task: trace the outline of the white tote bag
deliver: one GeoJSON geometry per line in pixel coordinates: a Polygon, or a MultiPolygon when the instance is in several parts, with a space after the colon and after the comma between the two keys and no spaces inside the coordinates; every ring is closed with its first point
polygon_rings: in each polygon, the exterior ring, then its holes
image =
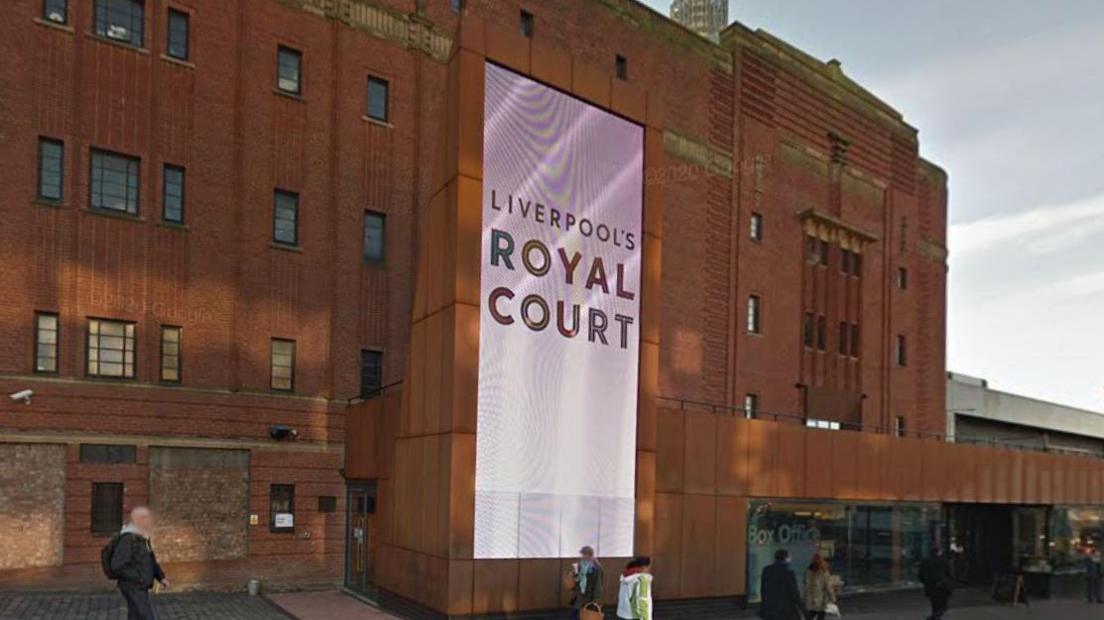
{"type": "Polygon", "coordinates": [[[828,603],[825,608],[825,612],[827,616],[837,618],[841,617],[841,613],[839,608],[837,604],[833,603],[828,603]]]}

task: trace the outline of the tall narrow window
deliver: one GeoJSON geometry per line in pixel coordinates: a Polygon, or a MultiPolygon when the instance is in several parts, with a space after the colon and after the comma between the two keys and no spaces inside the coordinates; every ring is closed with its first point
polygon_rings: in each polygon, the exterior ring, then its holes
{"type": "Polygon", "coordinates": [[[855,277],[861,277],[862,273],[862,255],[856,252],[852,253],[851,267],[850,274],[855,277]]]}
{"type": "Polygon", "coordinates": [[[808,312],[804,314],[803,327],[803,343],[805,347],[810,348],[814,347],[814,318],[813,314],[808,312]]]}
{"type": "Polygon", "coordinates": [[[166,164],[163,169],[163,221],[174,223],[183,223],[184,219],[185,181],[185,172],[183,168],[166,164]]]}
{"type": "Polygon", "coordinates": [[[182,331],[180,327],[170,326],[161,326],[161,360],[160,379],[164,382],[176,383],[181,381],[181,341],[182,331]]]}
{"type": "Polygon", "coordinates": [[[366,263],[382,263],[385,259],[385,214],[367,211],[364,216],[363,258],[366,263]]]}
{"type": "Polygon", "coordinates": [[[850,353],[851,357],[859,358],[860,354],[860,329],[857,323],[851,323],[850,353]]]}
{"type": "Polygon", "coordinates": [[[136,215],[139,207],[140,163],[137,158],[93,149],[91,153],[90,196],[90,208],[113,211],[136,215]]]}
{"type": "Polygon", "coordinates": [[[745,418],[751,419],[757,417],[758,407],[758,395],[754,393],[747,393],[744,398],[743,410],[745,418]]]}
{"type": "Polygon", "coordinates": [[[382,352],[371,350],[362,350],[360,360],[360,398],[367,398],[376,395],[382,387],[382,352]]]}
{"type": "Polygon", "coordinates": [[[755,213],[753,212],[750,217],[749,232],[750,238],[754,241],[762,241],[763,237],[763,216],[759,213],[755,213]]]}
{"type": "Polygon", "coordinates": [[[59,24],[68,24],[68,0],[43,0],[43,12],[42,16],[44,20],[59,24]]]}
{"type": "Polygon", "coordinates": [[[852,267],[851,262],[852,252],[846,249],[841,249],[840,256],[840,272],[848,276],[851,272],[852,267]]]}
{"type": "Polygon", "coordinates": [[[277,87],[280,91],[297,95],[301,94],[302,90],[301,80],[302,58],[301,52],[284,46],[278,46],[277,65],[278,63],[277,87]]]}
{"type": "Polygon", "coordinates": [[[274,229],[273,238],[275,242],[290,245],[297,245],[297,215],[299,199],[298,194],[281,190],[276,190],[274,200],[274,229]]]}
{"type": "Polygon", "coordinates": [[[906,436],[907,429],[906,428],[906,420],[904,416],[897,416],[895,420],[895,424],[894,433],[897,437],[902,437],[906,436]]]}
{"type": "Polygon", "coordinates": [[[98,536],[110,536],[118,533],[122,525],[123,513],[123,483],[112,482],[108,483],[100,482],[92,482],[91,499],[90,532],[98,536]]]}
{"type": "Polygon", "coordinates": [[[291,484],[271,484],[270,489],[270,531],[279,533],[294,532],[294,509],[295,487],[291,484]]]}
{"type": "Polygon", "coordinates": [[[94,0],[94,26],[96,35],[123,42],[140,48],[143,43],[144,21],[144,2],[140,0],[94,0]]]}
{"type": "Polygon", "coordinates": [[[367,116],[372,119],[383,122],[387,122],[389,118],[389,81],[369,75],[367,89],[367,116]]]}
{"type": "Polygon", "coordinates": [[[62,142],[41,137],[39,141],[38,186],[38,197],[43,200],[54,201],[61,201],[63,197],[64,165],[64,146],[62,142]]]}
{"type": "Polygon", "coordinates": [[[896,364],[903,367],[907,365],[906,337],[903,335],[897,335],[896,337],[895,356],[896,364]]]}
{"type": "Polygon", "coordinates": [[[845,356],[849,354],[850,334],[850,327],[849,323],[841,321],[839,322],[838,341],[838,353],[845,356]]]}
{"type": "Polygon", "coordinates": [[[897,287],[901,290],[906,290],[908,285],[908,276],[907,269],[903,267],[898,269],[897,278],[897,287]]]}
{"type": "Polygon", "coordinates": [[[817,317],[817,332],[816,336],[817,348],[822,351],[826,350],[827,346],[826,321],[826,317],[822,315],[817,317]]]}
{"type": "Polygon", "coordinates": [[[58,342],[59,328],[58,315],[51,313],[36,313],[35,318],[35,372],[44,373],[56,373],[58,369],[58,342]]]}
{"type": "Polygon", "coordinates": [[[271,346],[270,374],[271,378],[270,383],[271,389],[281,391],[294,391],[294,370],[296,346],[295,340],[272,339],[271,346]]]}
{"type": "Polygon", "coordinates": [[[190,17],[188,13],[173,9],[168,9],[167,45],[166,54],[175,59],[187,61],[189,56],[190,17]]]}
{"type": "Polygon", "coordinates": [[[761,301],[759,295],[751,295],[748,297],[747,310],[747,322],[746,327],[748,333],[757,334],[761,333],[760,313],[761,305],[761,301]]]}
{"type": "Polygon", "coordinates": [[[88,324],[87,363],[87,376],[114,378],[135,378],[135,324],[127,322],[93,319],[88,324]]]}
{"type": "Polygon", "coordinates": [[[530,13],[524,10],[521,10],[519,19],[520,27],[520,33],[527,38],[532,38],[534,33],[534,16],[530,13]]]}
{"type": "Polygon", "coordinates": [[[624,56],[616,55],[615,58],[615,74],[618,79],[623,80],[628,80],[628,60],[624,56]]]}
{"type": "Polygon", "coordinates": [[[806,245],[807,263],[813,264],[828,265],[828,243],[814,236],[807,236],[806,245]]]}

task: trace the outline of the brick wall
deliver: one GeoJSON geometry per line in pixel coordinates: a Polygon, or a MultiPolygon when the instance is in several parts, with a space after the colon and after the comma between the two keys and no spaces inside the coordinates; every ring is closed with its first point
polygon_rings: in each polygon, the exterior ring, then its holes
{"type": "Polygon", "coordinates": [[[58,445],[29,445],[0,443],[0,531],[4,532],[4,551],[0,555],[0,570],[55,566],[61,564],[63,557],[63,532],[61,519],[65,498],[65,447],[58,445]]]}

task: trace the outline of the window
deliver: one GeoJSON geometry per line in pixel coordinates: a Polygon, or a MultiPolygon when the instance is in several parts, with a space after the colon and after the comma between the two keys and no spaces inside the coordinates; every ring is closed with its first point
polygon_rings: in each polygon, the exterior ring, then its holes
{"type": "Polygon", "coordinates": [[[534,33],[534,16],[530,13],[524,10],[520,10],[520,33],[525,37],[532,38],[534,33]]]}
{"type": "Polygon", "coordinates": [[[747,310],[747,323],[746,328],[748,333],[757,334],[761,333],[760,316],[760,297],[757,295],[751,295],[748,297],[747,310]]]}
{"type": "Polygon", "coordinates": [[[895,420],[895,424],[894,433],[897,437],[902,437],[906,436],[906,421],[904,416],[897,416],[895,420]]]}
{"type": "Polygon", "coordinates": [[[823,430],[840,430],[841,426],[839,422],[814,419],[806,419],[806,426],[809,428],[813,428],[823,430]]]}
{"type": "Polygon", "coordinates": [[[812,264],[828,265],[828,243],[811,235],[807,237],[807,263],[812,264]]]}
{"type": "Polygon", "coordinates": [[[139,196],[139,160],[135,158],[93,149],[91,159],[90,208],[120,212],[134,215],[138,214],[139,196]]]}
{"type": "Polygon", "coordinates": [[[363,257],[365,262],[372,263],[382,263],[385,258],[385,214],[367,211],[364,216],[364,226],[363,257]]]}
{"type": "Polygon", "coordinates": [[[270,489],[270,532],[294,532],[294,485],[286,484],[271,484],[270,489]]]}
{"type": "Polygon", "coordinates": [[[80,462],[88,464],[132,464],[136,462],[136,446],[131,445],[80,444],[80,462]]]}
{"type": "Polygon", "coordinates": [[[185,172],[183,168],[166,164],[163,170],[163,221],[174,223],[183,223],[183,217],[185,190],[185,172]]]}
{"type": "Polygon", "coordinates": [[[906,366],[907,362],[906,339],[904,335],[897,335],[896,339],[895,354],[895,358],[897,366],[906,366]]]}
{"type": "Polygon", "coordinates": [[[135,324],[126,322],[92,319],[88,323],[87,376],[117,378],[135,378],[135,324]]]}
{"type": "Polygon", "coordinates": [[[301,73],[302,55],[299,51],[283,46],[278,46],[278,73],[277,88],[281,91],[297,95],[301,93],[301,73]]]}
{"type": "Polygon", "coordinates": [[[849,354],[850,328],[849,323],[840,321],[839,325],[838,338],[838,353],[845,356],[849,354]]]}
{"type": "Polygon", "coordinates": [[[624,56],[616,55],[615,58],[615,74],[618,79],[624,80],[628,80],[628,60],[624,56]]]}
{"type": "Polygon", "coordinates": [[[188,13],[173,9],[168,9],[167,47],[166,52],[170,57],[186,61],[189,57],[189,37],[190,17],[188,13]]]}
{"type": "Polygon", "coordinates": [[[283,391],[294,391],[294,368],[296,343],[290,340],[272,339],[271,344],[271,384],[271,389],[283,391]]]}
{"type": "Polygon", "coordinates": [[[144,15],[144,4],[142,0],[95,0],[94,22],[96,35],[123,42],[140,48],[143,43],[144,15]]]}
{"type": "Polygon", "coordinates": [[[56,373],[58,369],[58,336],[59,332],[58,315],[51,313],[36,313],[35,318],[35,372],[44,373],[56,373]]]}
{"type": "Polygon", "coordinates": [[[91,501],[91,534],[102,536],[112,536],[121,530],[123,515],[123,483],[94,483],[92,484],[91,501]]]}
{"type": "Polygon", "coordinates": [[[450,7],[453,12],[458,13],[462,12],[463,8],[464,8],[464,4],[463,0],[450,0],[450,7]]]}
{"type": "Polygon", "coordinates": [[[852,254],[849,250],[841,249],[841,253],[840,270],[844,275],[850,274],[852,268],[851,265],[851,258],[852,254]]]}
{"type": "Polygon", "coordinates": [[[826,325],[826,317],[822,315],[817,317],[817,331],[816,335],[817,343],[817,348],[822,351],[826,350],[827,346],[826,325]]]}
{"type": "Polygon", "coordinates": [[[66,24],[68,21],[68,0],[43,0],[43,11],[42,18],[48,21],[60,24],[66,24]]]}
{"type": "Polygon", "coordinates": [[[387,123],[389,116],[389,82],[381,78],[369,76],[368,80],[367,91],[367,116],[372,119],[387,123]]]}
{"type": "Polygon", "coordinates": [[[898,268],[897,279],[897,287],[901,290],[906,290],[908,283],[908,276],[907,269],[902,267],[903,268],[898,268]]]}
{"type": "Polygon", "coordinates": [[[743,407],[745,418],[751,419],[757,417],[758,405],[758,395],[754,393],[747,393],[744,398],[744,403],[743,407]]]}
{"type": "Polygon", "coordinates": [[[803,331],[803,342],[805,347],[812,348],[814,343],[814,337],[813,314],[808,312],[804,314],[803,331]]]}
{"type": "Polygon", "coordinates": [[[38,197],[43,200],[56,201],[61,201],[63,197],[64,164],[64,146],[62,142],[44,138],[39,139],[38,184],[38,197]]]}
{"type": "Polygon", "coordinates": [[[298,194],[276,189],[274,201],[274,242],[297,246],[297,214],[299,198],[298,194]]]}
{"type": "Polygon", "coordinates": [[[382,386],[382,353],[378,351],[368,350],[361,350],[360,381],[360,398],[366,398],[371,397],[378,393],[382,386]]]}
{"type": "Polygon", "coordinates": [[[762,241],[763,237],[763,216],[759,213],[755,213],[753,212],[750,217],[749,234],[750,238],[754,241],[762,241]]]}
{"type": "Polygon", "coordinates": [[[318,496],[318,513],[336,513],[336,496],[318,496]]]}
{"type": "Polygon", "coordinates": [[[164,382],[176,383],[181,381],[181,344],[182,328],[173,326],[161,326],[161,357],[160,380],[164,382]]]}
{"type": "Polygon", "coordinates": [[[851,357],[859,358],[860,354],[860,333],[859,326],[856,322],[851,325],[851,336],[850,353],[851,357]]]}

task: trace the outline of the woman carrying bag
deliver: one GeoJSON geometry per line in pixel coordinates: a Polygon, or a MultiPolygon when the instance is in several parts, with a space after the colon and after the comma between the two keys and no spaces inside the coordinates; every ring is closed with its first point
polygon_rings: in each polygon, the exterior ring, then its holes
{"type": "Polygon", "coordinates": [[[828,563],[818,552],[813,557],[804,577],[804,602],[808,620],[824,620],[829,616],[839,616],[839,611],[836,602],[836,594],[828,563]]]}
{"type": "Polygon", "coordinates": [[[602,600],[604,575],[602,566],[595,557],[593,549],[589,546],[585,546],[580,549],[580,560],[572,566],[573,571],[566,576],[572,583],[572,619],[589,620],[593,618],[602,618],[600,605],[602,600]]]}

